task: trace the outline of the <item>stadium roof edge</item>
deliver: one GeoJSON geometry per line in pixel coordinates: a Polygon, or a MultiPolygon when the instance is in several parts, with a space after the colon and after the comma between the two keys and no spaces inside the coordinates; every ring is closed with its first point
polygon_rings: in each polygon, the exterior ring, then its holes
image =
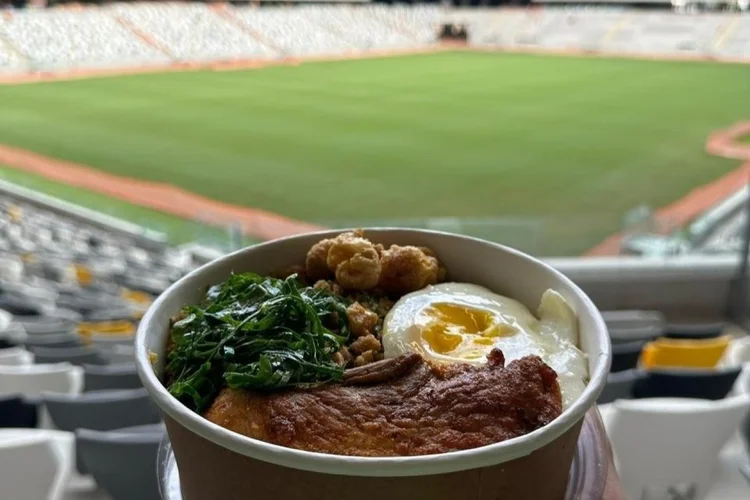
{"type": "Polygon", "coordinates": [[[0,193],[22,201],[95,226],[136,240],[145,247],[160,248],[166,246],[167,238],[164,233],[148,229],[142,226],[77,205],[24,187],[4,180],[0,179],[0,193]]]}

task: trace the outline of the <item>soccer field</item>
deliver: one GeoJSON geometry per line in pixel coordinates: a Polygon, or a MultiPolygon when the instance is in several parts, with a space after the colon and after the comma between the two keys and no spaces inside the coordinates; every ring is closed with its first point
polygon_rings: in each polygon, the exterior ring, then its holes
{"type": "Polygon", "coordinates": [[[170,183],[222,201],[266,209],[303,220],[331,226],[405,224],[452,228],[453,221],[432,218],[459,217],[458,228],[545,255],[580,253],[620,229],[623,213],[638,205],[663,206],[738,166],[736,162],[707,156],[703,150],[707,134],[747,117],[750,110],[750,66],[692,62],[669,62],[458,52],[429,55],[303,64],[247,71],[170,73],[0,87],[0,142],[127,176],[170,183]]]}

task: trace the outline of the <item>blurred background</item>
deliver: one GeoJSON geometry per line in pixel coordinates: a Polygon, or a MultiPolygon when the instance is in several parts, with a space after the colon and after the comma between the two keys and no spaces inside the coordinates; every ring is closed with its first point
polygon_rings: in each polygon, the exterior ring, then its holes
{"type": "Polygon", "coordinates": [[[379,2],[57,2],[0,0],[0,498],[12,500],[72,499],[158,500],[157,451],[164,435],[159,416],[134,373],[132,339],[138,321],[153,299],[181,276],[220,255],[258,242],[316,229],[373,226],[407,226],[462,233],[513,246],[547,261],[578,282],[604,312],[614,344],[615,362],[600,408],[629,500],[726,500],[750,498],[748,395],[750,391],[748,260],[750,235],[750,17],[748,0],[545,1],[379,2]]]}

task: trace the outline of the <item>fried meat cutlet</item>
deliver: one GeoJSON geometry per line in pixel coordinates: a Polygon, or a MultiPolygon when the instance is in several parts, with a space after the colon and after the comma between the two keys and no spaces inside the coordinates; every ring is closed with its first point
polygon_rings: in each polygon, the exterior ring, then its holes
{"type": "Polygon", "coordinates": [[[224,389],[204,415],[208,420],[238,433],[278,445],[307,451],[356,456],[409,456],[435,454],[484,446],[526,434],[551,422],[562,412],[562,401],[556,373],[537,356],[528,356],[505,365],[502,353],[494,349],[487,365],[481,367],[464,364],[430,364],[416,354],[405,355],[346,371],[344,383],[326,385],[311,389],[295,389],[268,393],[246,390],[224,389]]]}

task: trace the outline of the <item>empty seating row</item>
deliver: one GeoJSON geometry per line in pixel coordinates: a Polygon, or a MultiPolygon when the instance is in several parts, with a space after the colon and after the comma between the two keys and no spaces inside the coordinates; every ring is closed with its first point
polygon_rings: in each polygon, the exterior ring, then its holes
{"type": "Polygon", "coordinates": [[[137,64],[167,63],[168,59],[153,48],[143,43],[105,11],[97,9],[86,9],[73,11],[60,10],[24,11],[15,12],[0,25],[0,33],[22,53],[28,55],[31,60],[32,68],[37,70],[68,69],[86,67],[127,66],[137,64]]]}
{"type": "MultiPolygon", "coordinates": [[[[0,348],[22,347],[36,357],[36,363],[106,364],[115,361],[132,361],[132,338],[138,321],[156,294],[195,266],[189,254],[153,242],[141,247],[142,240],[106,229],[79,219],[67,218],[62,213],[0,195],[0,260],[13,263],[13,273],[0,273],[0,348]]],[[[11,355],[3,365],[19,359],[11,355]]]]}
{"type": "Polygon", "coordinates": [[[293,8],[256,8],[194,4],[125,3],[95,8],[12,12],[0,20],[0,40],[8,41],[9,48],[0,43],[0,71],[31,71],[142,65],[162,65],[175,62],[196,62],[244,59],[267,59],[291,56],[338,54],[358,50],[419,47],[435,43],[440,8],[426,6],[312,5],[293,8]]]}
{"type": "Polygon", "coordinates": [[[23,429],[0,429],[0,496],[5,499],[22,500],[64,500],[66,488],[74,470],[74,462],[78,459],[100,487],[106,491],[113,500],[160,500],[156,471],[157,451],[164,434],[163,424],[153,424],[108,431],[79,429],[75,433],[57,430],[23,429]]]}
{"type": "Polygon", "coordinates": [[[716,370],[653,370],[649,371],[633,369],[610,374],[604,390],[598,400],[599,405],[622,399],[645,398],[688,398],[712,400],[719,400],[725,398],[732,390],[742,371],[742,366],[720,368],[716,370]]]}
{"type": "Polygon", "coordinates": [[[155,295],[195,266],[190,256],[158,242],[146,241],[50,210],[0,195],[0,296],[0,492],[0,498],[17,500],[64,499],[69,480],[89,476],[114,500],[159,499],[156,475],[156,452],[164,432],[161,416],[142,387],[133,362],[133,337],[137,323],[155,295]]]}
{"type": "Polygon", "coordinates": [[[480,9],[458,10],[448,15],[451,19],[469,24],[470,43],[477,45],[516,49],[540,49],[564,51],[577,51],[674,56],[718,57],[750,59],[750,39],[742,29],[750,26],[746,17],[740,14],[712,13],[682,15],[671,13],[616,9],[581,10],[558,8],[522,10],[518,9],[500,10],[480,9]]]}
{"type": "Polygon", "coordinates": [[[172,56],[180,61],[222,60],[244,58],[268,58],[273,56],[273,50],[252,37],[219,15],[216,10],[205,4],[122,4],[114,7],[114,12],[140,31],[149,35],[172,56]]]}
{"type": "Polygon", "coordinates": [[[732,437],[750,409],[750,396],[746,393],[718,401],[674,398],[659,398],[616,401],[603,410],[603,420],[612,444],[622,485],[628,498],[671,498],[675,499],[704,498],[708,490],[719,453],[732,437]]]}

